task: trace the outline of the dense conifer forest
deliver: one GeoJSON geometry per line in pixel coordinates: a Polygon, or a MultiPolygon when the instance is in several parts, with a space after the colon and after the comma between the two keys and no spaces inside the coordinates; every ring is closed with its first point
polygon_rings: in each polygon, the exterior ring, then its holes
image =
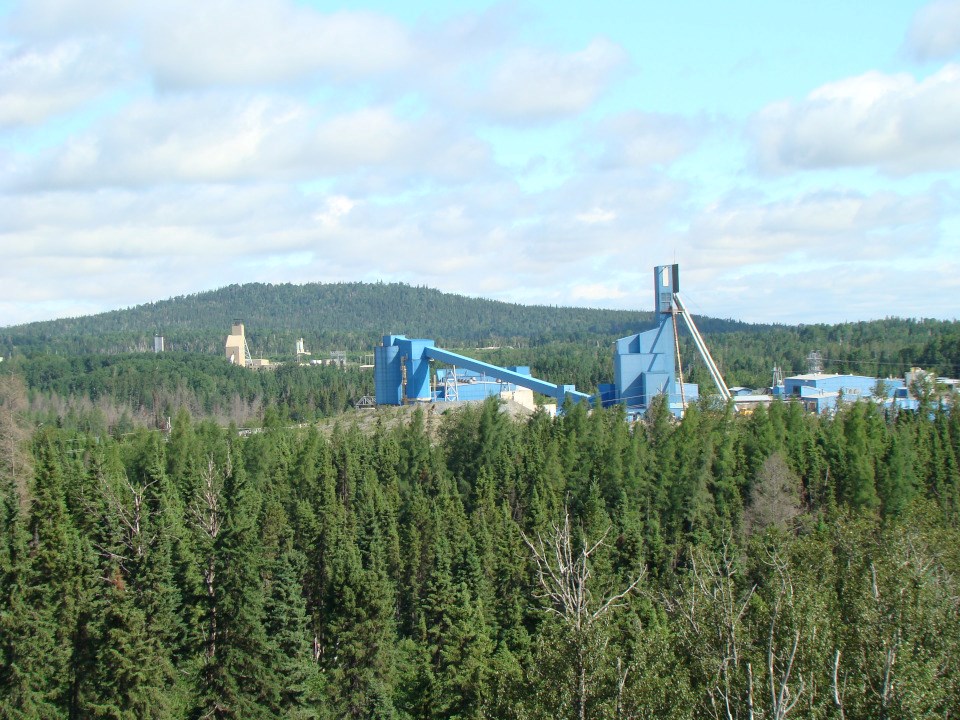
{"type": "Polygon", "coordinates": [[[35,424],[22,378],[0,377],[0,718],[950,718],[960,713],[960,467],[960,415],[939,405],[887,417],[872,403],[852,404],[830,419],[805,415],[797,404],[777,404],[744,417],[704,402],[677,424],[660,405],[646,424],[629,425],[619,410],[587,412],[576,406],[557,420],[540,413],[516,422],[493,401],[449,412],[417,410],[402,425],[362,431],[346,418],[329,433],[287,427],[275,408],[265,410],[262,432],[247,436],[179,410],[168,433],[142,428],[115,436],[52,424],[35,424]]]}
{"type": "MultiPolygon", "coordinates": [[[[314,349],[347,349],[355,360],[388,331],[424,336],[498,365],[529,364],[536,375],[591,391],[613,377],[610,341],[650,326],[645,313],[510,306],[397,285],[241,286],[103,315],[0,330],[0,610],[0,718],[543,718],[952,718],[960,713],[960,418],[956,404],[929,396],[918,411],[890,414],[865,401],[820,419],[784,402],[737,416],[706,394],[679,423],[659,404],[647,422],[629,425],[619,409],[513,418],[495,401],[446,411],[438,405],[391,415],[349,410],[374,385],[369,369],[284,365],[261,373],[229,365],[221,356],[225,330],[237,316],[247,321],[252,346],[283,360],[301,334],[314,349]],[[157,329],[175,351],[147,353],[157,329]]],[[[763,387],[773,364],[803,372],[808,352],[821,351],[828,370],[886,376],[920,365],[943,375],[960,375],[960,323],[898,320],[789,328],[697,319],[730,383],[763,387]]],[[[685,375],[709,388],[701,365],[685,359],[685,375]]]]}
{"type": "MultiPolygon", "coordinates": [[[[91,316],[27,324],[0,330],[0,351],[18,348],[20,352],[95,353],[135,352],[151,349],[155,332],[165,335],[172,349],[194,352],[219,352],[232,321],[244,320],[252,352],[293,357],[295,339],[305,337],[308,347],[368,352],[385,333],[402,333],[412,337],[428,337],[460,346],[465,343],[480,346],[515,342],[535,343],[629,334],[638,323],[650,322],[651,313],[563,307],[528,306],[468,297],[397,283],[278,284],[270,285],[253,283],[185,296],[91,316]]],[[[742,323],[729,322],[729,327],[748,327],[742,323]]]]}

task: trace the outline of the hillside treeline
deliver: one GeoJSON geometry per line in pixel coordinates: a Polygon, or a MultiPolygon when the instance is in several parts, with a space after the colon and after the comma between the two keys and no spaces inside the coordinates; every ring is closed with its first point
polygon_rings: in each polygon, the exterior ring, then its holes
{"type": "MultiPolygon", "coordinates": [[[[226,363],[220,353],[167,352],[163,353],[90,354],[16,353],[4,361],[4,372],[16,371],[26,379],[36,421],[86,430],[94,434],[127,432],[135,426],[160,426],[183,406],[196,418],[210,418],[221,424],[258,425],[269,408],[291,422],[308,422],[338,414],[374,392],[372,372],[350,364],[346,369],[288,364],[256,373],[226,363]]],[[[779,365],[786,375],[806,371],[807,356],[813,348],[822,348],[825,371],[898,378],[915,365],[945,376],[960,376],[960,327],[955,323],[890,320],[876,323],[720,332],[707,337],[728,384],[759,388],[770,386],[773,364],[779,365]]],[[[573,384],[585,392],[594,393],[599,384],[613,381],[614,371],[611,343],[597,339],[584,342],[558,342],[492,349],[456,348],[464,354],[502,366],[529,365],[534,375],[554,383],[573,384]]],[[[700,383],[703,396],[715,391],[708,372],[687,338],[681,337],[684,380],[700,383]]]]}
{"type": "Polygon", "coordinates": [[[541,414],[519,423],[502,414],[494,401],[442,415],[417,412],[406,425],[363,432],[352,426],[337,427],[329,437],[268,422],[264,432],[246,438],[180,411],[168,435],[144,429],[118,439],[63,429],[25,426],[26,390],[8,376],[0,393],[0,718],[813,718],[954,717],[960,710],[960,533],[960,415],[935,406],[887,418],[873,404],[853,404],[832,418],[818,419],[779,403],[743,418],[706,405],[691,408],[679,424],[659,405],[648,424],[627,425],[620,411],[571,411],[555,420],[541,414]]]}
{"type": "Polygon", "coordinates": [[[333,416],[353,407],[360,397],[373,394],[373,371],[352,367],[282,365],[268,370],[255,371],[230,364],[220,356],[172,352],[159,354],[148,353],[74,356],[44,355],[12,358],[5,369],[18,371],[26,383],[31,414],[35,422],[86,431],[93,435],[126,433],[139,426],[161,428],[183,407],[196,418],[208,418],[222,425],[259,426],[269,411],[283,420],[298,423],[333,416]]]}
{"type": "MultiPolygon", "coordinates": [[[[296,340],[302,336],[316,358],[326,358],[332,350],[346,351],[351,361],[367,360],[385,332],[434,339],[439,346],[475,355],[479,347],[500,346],[492,361],[533,366],[543,377],[593,391],[597,383],[612,379],[611,344],[615,339],[653,327],[653,313],[564,307],[527,306],[461,296],[400,284],[333,284],[239,285],[91,316],[0,328],[0,355],[9,359],[55,356],[91,357],[145,353],[152,350],[154,333],[165,335],[167,348],[181,354],[221,356],[226,335],[235,319],[244,321],[251,353],[277,360],[293,360],[296,340]]],[[[915,365],[946,376],[960,377],[960,323],[953,321],[901,319],[796,326],[757,325],[697,316],[697,322],[730,386],[768,387],[774,364],[788,374],[807,372],[807,355],[819,351],[826,371],[898,378],[915,365]]],[[[710,379],[680,321],[683,363],[687,376],[708,387],[710,379]]],[[[644,305],[649,295],[637,299],[644,305]]]]}
{"type": "Polygon", "coordinates": [[[328,350],[343,350],[368,354],[385,333],[436,339],[441,344],[478,346],[584,340],[588,338],[626,335],[653,316],[648,312],[524,305],[467,297],[399,283],[276,284],[252,283],[160,301],[91,316],[40,322],[0,329],[0,352],[77,354],[141,352],[152,349],[154,333],[165,335],[169,348],[180,351],[220,353],[233,321],[243,321],[252,354],[292,359],[297,338],[304,337],[308,349],[324,357],[328,350]]]}

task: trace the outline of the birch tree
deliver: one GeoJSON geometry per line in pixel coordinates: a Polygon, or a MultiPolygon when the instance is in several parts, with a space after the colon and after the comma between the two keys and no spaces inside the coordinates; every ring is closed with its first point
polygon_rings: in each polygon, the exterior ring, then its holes
{"type": "Polygon", "coordinates": [[[596,691],[592,682],[596,669],[595,664],[604,661],[604,653],[609,639],[602,630],[604,623],[612,612],[626,604],[628,596],[636,590],[644,576],[642,572],[628,579],[621,586],[612,588],[594,575],[593,566],[596,556],[605,546],[610,527],[596,540],[591,542],[584,536],[578,544],[575,538],[569,511],[566,507],[562,524],[554,524],[551,533],[544,537],[541,533],[534,539],[524,535],[524,540],[531,553],[538,587],[537,596],[546,602],[545,612],[557,619],[567,632],[572,652],[574,685],[571,695],[570,716],[581,720],[587,719],[591,699],[596,691]]]}
{"type": "Polygon", "coordinates": [[[679,631],[695,674],[694,683],[704,688],[703,709],[709,716],[731,720],[756,717],[753,666],[747,652],[750,646],[750,635],[746,616],[757,586],[741,581],[741,560],[731,541],[727,539],[716,553],[701,547],[692,549],[689,571],[676,598],[668,598],[667,603],[680,625],[679,631]]]}

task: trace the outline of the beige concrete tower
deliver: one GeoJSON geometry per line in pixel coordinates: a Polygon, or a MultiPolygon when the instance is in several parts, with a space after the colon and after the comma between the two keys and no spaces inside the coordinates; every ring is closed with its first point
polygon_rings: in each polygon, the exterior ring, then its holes
{"type": "Polygon", "coordinates": [[[246,345],[244,326],[242,323],[234,323],[232,327],[231,334],[227,337],[225,345],[225,354],[226,358],[230,363],[245,366],[250,365],[250,355],[246,345]]]}

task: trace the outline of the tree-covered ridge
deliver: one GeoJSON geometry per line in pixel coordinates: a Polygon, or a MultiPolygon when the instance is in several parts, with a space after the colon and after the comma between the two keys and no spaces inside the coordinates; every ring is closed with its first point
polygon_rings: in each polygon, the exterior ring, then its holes
{"type": "Polygon", "coordinates": [[[169,435],[143,430],[117,440],[46,427],[32,433],[24,428],[25,391],[5,377],[0,394],[0,717],[227,718],[802,718],[953,717],[960,709],[960,574],[960,416],[941,407],[885,418],[874,405],[860,403],[827,420],[805,415],[797,405],[776,404],[746,417],[696,406],[677,424],[658,406],[649,424],[628,425],[619,411],[585,413],[579,406],[555,421],[541,414],[518,424],[502,414],[494,401],[442,416],[420,412],[405,426],[364,433],[345,425],[326,438],[311,430],[289,430],[269,422],[265,432],[245,438],[180,412],[169,435]]]}
{"type": "MultiPolygon", "coordinates": [[[[136,425],[157,427],[184,406],[197,418],[211,418],[220,424],[259,425],[268,409],[290,422],[308,422],[335,415],[354,406],[361,397],[373,394],[373,371],[353,365],[344,368],[284,365],[260,373],[231,365],[218,354],[167,352],[157,355],[150,353],[75,355],[40,354],[17,355],[4,361],[0,374],[16,371],[26,379],[34,421],[104,433],[123,433],[136,425]]],[[[786,374],[803,370],[810,348],[825,347],[826,370],[881,376],[901,376],[915,364],[943,375],[955,375],[960,354],[960,336],[937,333],[921,324],[902,322],[905,341],[925,344],[900,346],[896,334],[884,335],[876,325],[789,330],[781,328],[760,332],[720,333],[709,337],[728,384],[762,388],[770,384],[772,365],[779,364],[786,374]]],[[[614,377],[613,359],[609,343],[595,342],[553,342],[540,345],[483,350],[464,348],[461,352],[501,366],[529,365],[535,376],[557,383],[571,383],[589,393],[614,377]]],[[[703,396],[715,391],[711,380],[689,341],[681,337],[684,379],[700,383],[703,396]]]]}
{"type": "MultiPolygon", "coordinates": [[[[232,321],[245,320],[251,352],[278,360],[292,360],[296,339],[303,336],[316,357],[325,358],[329,350],[347,350],[354,361],[370,353],[385,332],[435,339],[440,346],[474,353],[476,347],[502,346],[502,352],[489,355],[494,363],[531,365],[554,382],[572,382],[589,391],[612,378],[611,341],[650,328],[653,323],[652,313],[561,307],[526,306],[448,294],[431,289],[400,284],[332,284],[238,285],[88,317],[43,322],[0,329],[0,356],[125,354],[152,350],[154,333],[162,333],[173,351],[219,355],[232,321]]],[[[814,350],[822,354],[827,371],[882,376],[900,376],[914,364],[947,376],[960,376],[960,323],[953,321],[896,319],[828,325],[770,326],[699,317],[697,321],[730,385],[768,386],[773,365],[778,365],[788,374],[806,371],[806,356],[814,350]]],[[[681,323],[680,334],[687,375],[709,387],[709,380],[681,323]]]]}
{"type": "Polygon", "coordinates": [[[254,352],[292,356],[294,339],[303,336],[309,347],[369,351],[383,334],[393,332],[460,344],[488,345],[521,338],[529,342],[624,334],[642,323],[649,323],[651,314],[638,312],[521,305],[444,293],[428,288],[396,283],[279,284],[275,285],[257,283],[232,286],[87,317],[41,322],[5,329],[0,335],[0,347],[43,348],[74,352],[134,351],[152,348],[153,334],[160,332],[176,350],[219,351],[232,322],[241,319],[246,323],[248,340],[254,352]]]}
{"type": "Polygon", "coordinates": [[[900,377],[913,366],[919,366],[949,377],[960,377],[960,322],[950,321],[888,318],[880,321],[764,328],[761,332],[731,332],[707,337],[714,355],[724,369],[739,377],[764,377],[769,385],[771,364],[779,364],[786,374],[806,372],[808,353],[815,351],[822,355],[825,371],[846,374],[859,374],[877,377],[900,377]]]}
{"type": "Polygon", "coordinates": [[[289,422],[309,422],[336,415],[353,406],[360,397],[374,393],[372,372],[355,367],[283,365],[261,373],[231,364],[221,357],[207,354],[167,352],[160,354],[150,353],[76,356],[42,355],[15,358],[5,364],[4,372],[17,371],[26,380],[33,420],[38,422],[85,430],[93,434],[118,434],[132,430],[134,426],[161,427],[183,407],[195,416],[211,419],[222,425],[260,425],[267,410],[289,422]]]}

